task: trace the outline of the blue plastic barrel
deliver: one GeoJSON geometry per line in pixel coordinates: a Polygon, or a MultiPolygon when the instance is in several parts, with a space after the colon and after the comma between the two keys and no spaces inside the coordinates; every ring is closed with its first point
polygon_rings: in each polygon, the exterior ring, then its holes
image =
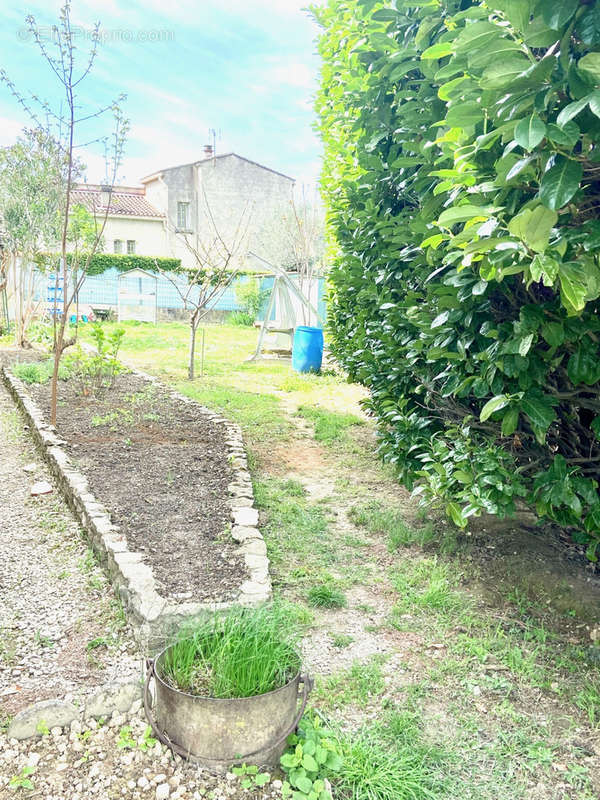
{"type": "Polygon", "coordinates": [[[324,341],[322,328],[306,326],[298,326],[295,330],[292,351],[292,365],[293,369],[301,373],[311,372],[312,371],[317,372],[321,369],[324,341]]]}

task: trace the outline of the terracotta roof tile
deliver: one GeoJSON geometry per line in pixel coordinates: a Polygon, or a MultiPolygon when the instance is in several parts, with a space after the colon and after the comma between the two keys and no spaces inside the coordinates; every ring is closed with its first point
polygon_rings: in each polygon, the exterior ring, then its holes
{"type": "MultiPolygon", "coordinates": [[[[109,209],[109,215],[150,217],[155,218],[164,218],[164,214],[149,203],[144,196],[143,189],[123,187],[115,187],[112,192],[112,197],[109,209]]],[[[87,185],[80,185],[71,191],[71,202],[83,205],[90,213],[94,213],[98,216],[105,214],[105,207],[102,201],[102,195],[99,187],[87,185]]]]}

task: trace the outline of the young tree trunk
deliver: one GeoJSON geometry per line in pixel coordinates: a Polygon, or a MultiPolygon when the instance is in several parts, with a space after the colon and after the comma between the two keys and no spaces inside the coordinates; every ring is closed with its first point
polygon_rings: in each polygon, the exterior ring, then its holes
{"type": "MultiPolygon", "coordinates": [[[[68,232],[71,188],[73,179],[73,153],[75,114],[73,87],[70,83],[67,89],[67,97],[69,105],[69,133],[67,153],[68,162],[66,190],[66,198],[62,228],[61,255],[63,298],[63,311],[57,337],[56,332],[56,294],[55,300],[54,330],[55,334],[54,366],[51,385],[50,423],[55,426],[57,414],[57,386],[60,361],[64,347],[64,334],[68,309],[67,295],[68,291],[67,280],[68,276],[67,267],[67,238],[68,232]]],[[[58,269],[56,283],[58,287],[58,269]]]]}
{"type": "Polygon", "coordinates": [[[19,282],[19,307],[18,311],[19,317],[19,324],[18,328],[19,332],[19,346],[23,348],[25,339],[24,318],[24,283],[25,259],[21,256],[18,274],[19,282]]]}
{"type": "Polygon", "coordinates": [[[193,380],[195,376],[194,364],[195,356],[195,344],[197,325],[196,315],[193,314],[190,320],[190,340],[189,351],[188,374],[188,379],[193,380]]]}
{"type": "Polygon", "coordinates": [[[63,349],[65,325],[66,315],[63,314],[60,325],[58,327],[54,355],[54,362],[51,386],[50,423],[50,425],[56,425],[57,415],[57,388],[59,367],[63,349]]]}

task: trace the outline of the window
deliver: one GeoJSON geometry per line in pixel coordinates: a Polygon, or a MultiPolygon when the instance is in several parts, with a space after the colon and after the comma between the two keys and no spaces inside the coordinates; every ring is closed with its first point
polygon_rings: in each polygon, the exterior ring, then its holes
{"type": "Polygon", "coordinates": [[[180,229],[189,229],[189,202],[177,202],[177,227],[180,229]]]}
{"type": "Polygon", "coordinates": [[[122,247],[123,243],[121,240],[114,240],[113,247],[115,255],[116,254],[121,254],[123,251],[122,247]]]}
{"type": "Polygon", "coordinates": [[[130,254],[135,254],[136,250],[136,244],[135,240],[127,240],[127,253],[130,254]]]}

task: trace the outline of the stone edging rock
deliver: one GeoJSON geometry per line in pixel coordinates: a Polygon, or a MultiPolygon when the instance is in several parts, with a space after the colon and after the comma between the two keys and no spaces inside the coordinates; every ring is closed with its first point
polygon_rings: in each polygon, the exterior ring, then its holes
{"type": "MultiPolygon", "coordinates": [[[[81,707],[62,699],[54,699],[36,702],[16,714],[11,721],[7,730],[7,738],[19,740],[40,737],[46,731],[58,728],[62,729],[70,727],[75,722],[81,732],[81,722],[91,719],[110,718],[116,715],[135,714],[142,709],[142,683],[129,681],[123,683],[115,682],[99,687],[86,701],[81,707]]],[[[125,722],[124,715],[121,722],[125,722]]]]}
{"type": "Polygon", "coordinates": [[[258,528],[258,512],[254,505],[253,490],[241,433],[239,426],[202,406],[190,398],[170,390],[156,378],[138,370],[128,368],[135,374],[165,390],[178,401],[197,406],[207,418],[224,429],[229,461],[235,477],[228,486],[232,525],[231,535],[240,545],[238,552],[243,555],[250,577],[241,585],[236,600],[221,603],[173,602],[158,595],[151,567],[142,562],[142,554],[128,550],[125,536],[112,522],[108,511],[89,490],[87,478],[76,469],[63,447],[67,443],[57,435],[56,428],[45,422],[41,412],[27,394],[24,385],[5,367],[0,367],[5,384],[29,423],[35,443],[39,446],[66,500],[87,532],[94,548],[106,563],[114,587],[120,596],[136,637],[146,653],[153,653],[160,649],[183,621],[202,612],[223,610],[235,604],[258,605],[271,597],[271,586],[265,542],[258,528]]]}

